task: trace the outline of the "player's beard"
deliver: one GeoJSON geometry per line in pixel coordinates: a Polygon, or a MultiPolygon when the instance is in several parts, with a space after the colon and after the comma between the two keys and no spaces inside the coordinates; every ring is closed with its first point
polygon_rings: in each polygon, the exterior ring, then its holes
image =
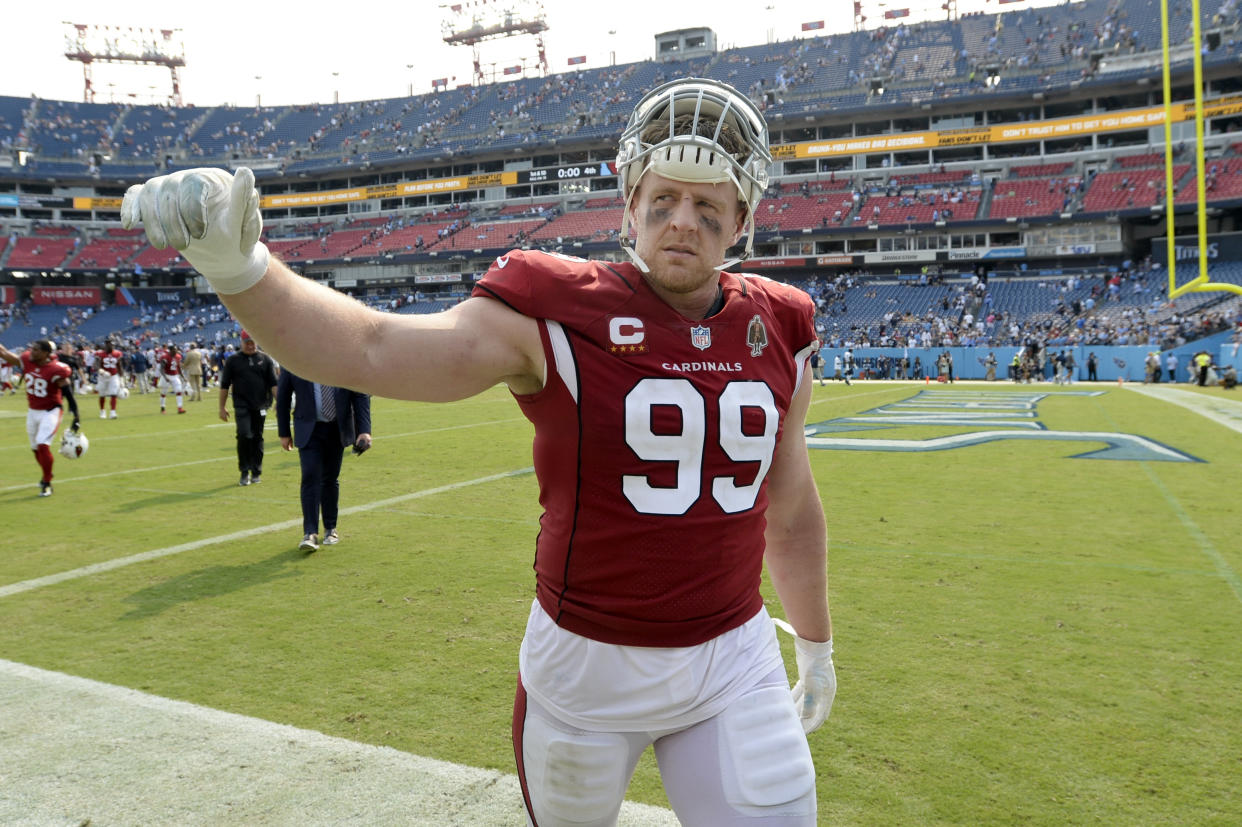
{"type": "Polygon", "coordinates": [[[651,242],[638,244],[636,250],[650,270],[644,276],[656,292],[668,298],[678,299],[691,297],[700,292],[714,296],[714,288],[719,279],[719,272],[715,269],[723,260],[723,248],[718,238],[712,236],[712,229],[702,229],[693,238],[681,239],[676,233],[651,226],[651,242]]]}

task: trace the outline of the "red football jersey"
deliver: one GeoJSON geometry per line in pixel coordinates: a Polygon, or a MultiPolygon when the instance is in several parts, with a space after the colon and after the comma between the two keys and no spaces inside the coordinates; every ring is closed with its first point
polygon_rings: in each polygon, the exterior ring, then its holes
{"type": "Polygon", "coordinates": [[[544,390],[517,400],[535,427],[534,460],[543,510],[535,562],[537,597],[546,611],[563,629],[613,644],[675,647],[697,645],[745,622],[761,609],[760,583],[764,545],[766,478],[788,409],[816,339],[812,302],[804,292],[761,277],[723,273],[723,310],[703,321],[688,320],[659,299],[633,265],[593,262],[546,253],[514,251],[499,258],[473,290],[539,320],[548,370],[544,390]]]}
{"type": "Polygon", "coordinates": [[[161,372],[163,375],[172,376],[179,374],[182,357],[181,353],[171,354],[165,350],[158,358],[161,372]]]}
{"type": "Polygon", "coordinates": [[[31,358],[31,354],[28,349],[21,354],[21,368],[23,373],[29,408],[36,410],[53,410],[61,407],[62,399],[61,387],[54,381],[58,377],[71,378],[72,372],[69,366],[59,361],[54,357],[42,365],[36,365],[31,358]]]}
{"type": "Polygon", "coordinates": [[[96,358],[101,370],[109,374],[116,375],[119,373],[122,356],[121,352],[118,350],[107,351],[103,350],[96,351],[96,358]]]}

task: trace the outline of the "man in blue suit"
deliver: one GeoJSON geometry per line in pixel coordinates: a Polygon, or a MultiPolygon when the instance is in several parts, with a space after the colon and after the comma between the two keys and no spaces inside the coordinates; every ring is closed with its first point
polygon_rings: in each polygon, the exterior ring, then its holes
{"type": "Polygon", "coordinates": [[[322,385],[301,378],[284,369],[278,380],[276,401],[278,433],[283,450],[289,451],[296,443],[301,466],[301,504],[305,534],[299,548],[310,553],[321,546],[318,533],[320,512],[323,520],[323,545],[333,545],[340,541],[337,529],[339,494],[339,476],[345,446],[350,445],[356,454],[361,454],[371,446],[370,396],[347,389],[322,385]],[[296,406],[293,411],[293,430],[291,436],[290,413],[296,395],[296,406]]]}

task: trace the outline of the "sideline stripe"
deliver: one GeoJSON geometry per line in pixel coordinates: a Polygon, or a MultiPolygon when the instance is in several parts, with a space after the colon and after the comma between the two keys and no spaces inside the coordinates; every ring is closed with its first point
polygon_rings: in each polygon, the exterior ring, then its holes
{"type": "MultiPolygon", "coordinates": [[[[0,587],[0,598],[6,597],[45,586],[93,575],[133,564],[218,544],[301,526],[301,517],[279,522],[127,556],[0,587]]],[[[533,466],[470,480],[458,482],[341,509],[341,516],[374,510],[409,501],[478,485],[533,473],[533,466]]]]}
{"type": "Polygon", "coordinates": [[[1127,389],[1185,408],[1238,433],[1242,434],[1242,401],[1219,398],[1177,388],[1154,385],[1125,385],[1127,389]]]}
{"type": "MultiPolygon", "coordinates": [[[[1242,579],[1181,504],[1174,494],[1153,471],[1149,462],[1141,461],[1140,465],[1152,483],[1202,552],[1213,564],[1219,576],[1231,590],[1238,601],[1242,603],[1242,579]]],[[[1187,396],[1203,399],[1198,393],[1170,388],[1154,390],[1154,386],[1127,386],[1131,390],[1185,407],[1234,430],[1239,428],[1214,416],[1205,406],[1182,397],[1187,396]]],[[[1226,400],[1217,400],[1207,397],[1211,401],[1221,401],[1242,408],[1242,404],[1226,400]]],[[[1111,423],[1117,428],[1117,423],[1106,413],[1111,423]]]]}
{"type": "MultiPolygon", "coordinates": [[[[0,824],[160,824],[375,825],[524,825],[521,789],[514,774],[470,767],[176,700],[0,659],[0,731],[4,732],[4,783],[0,801],[0,824]]],[[[618,824],[628,827],[678,824],[671,810],[625,801],[618,824]]]]}

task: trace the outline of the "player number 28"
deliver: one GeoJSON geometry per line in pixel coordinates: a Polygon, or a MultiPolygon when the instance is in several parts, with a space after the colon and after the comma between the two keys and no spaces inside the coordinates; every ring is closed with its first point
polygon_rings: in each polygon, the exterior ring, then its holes
{"type": "MultiPolygon", "coordinates": [[[[636,510],[642,513],[669,515],[684,514],[700,499],[703,487],[703,461],[706,439],[706,405],[700,392],[686,379],[644,378],[628,393],[625,400],[626,442],[641,461],[676,463],[675,487],[656,487],[643,475],[623,475],[623,493],[636,510]],[[676,407],[680,413],[682,426],[679,434],[657,434],[652,429],[653,409],[657,406],[676,407]]],[[[760,463],[752,482],[740,486],[734,476],[718,476],[710,480],[711,496],[725,513],[737,513],[753,507],[772,461],[776,445],[778,415],[771,389],[762,382],[744,381],[727,384],[718,399],[720,447],[729,459],[738,463],[760,463]],[[764,424],[762,434],[746,434],[743,429],[743,411],[746,407],[763,411],[764,424]]]]}
{"type": "Polygon", "coordinates": [[[46,379],[27,373],[24,380],[28,394],[38,398],[45,398],[48,394],[48,383],[46,379]]]}

